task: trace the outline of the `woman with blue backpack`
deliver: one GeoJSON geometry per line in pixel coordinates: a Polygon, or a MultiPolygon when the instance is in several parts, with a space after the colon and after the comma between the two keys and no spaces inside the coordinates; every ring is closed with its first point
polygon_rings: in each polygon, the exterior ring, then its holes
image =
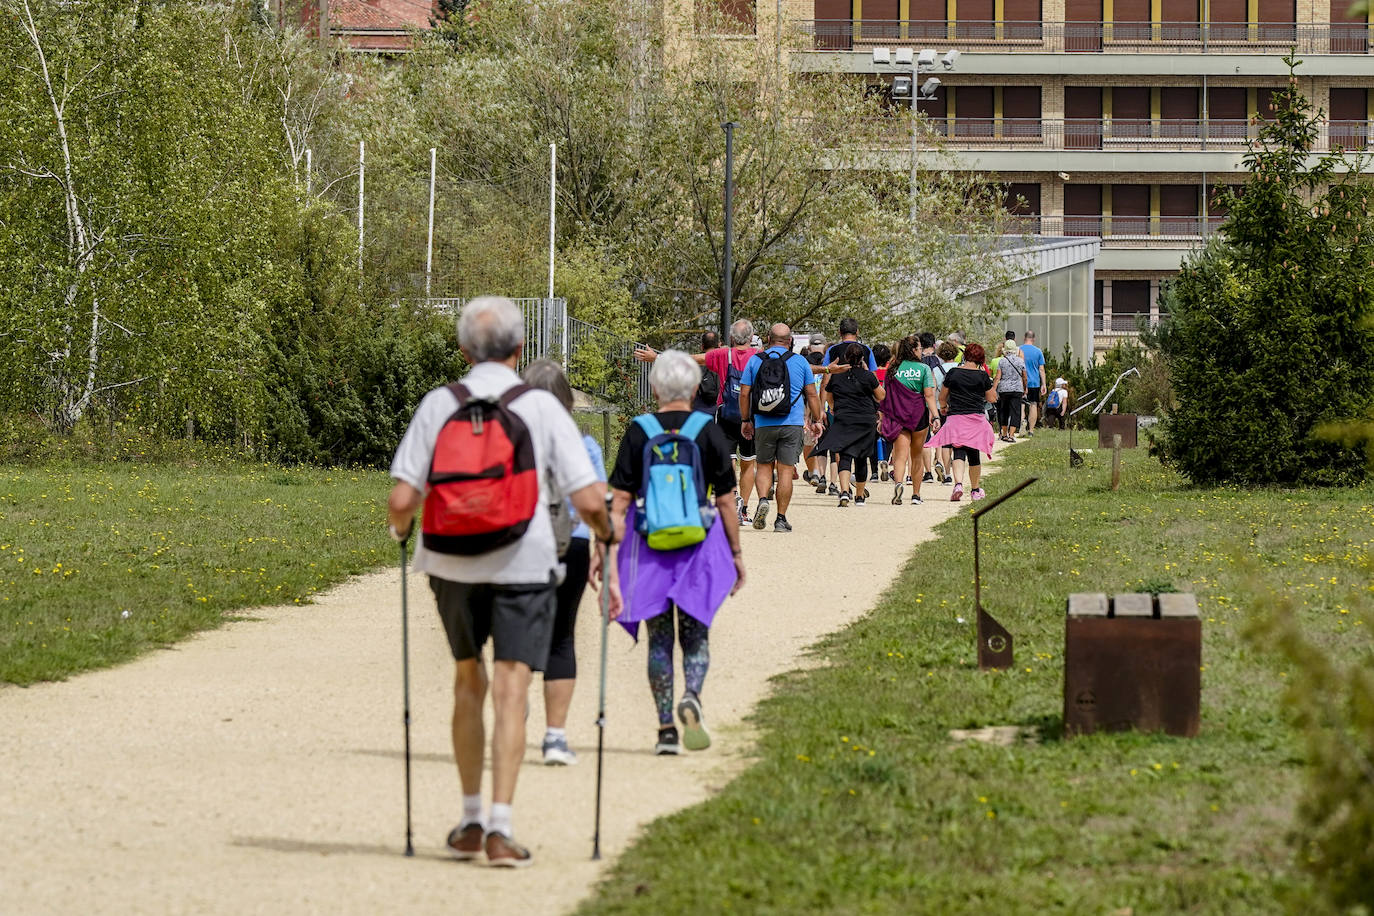
{"type": "Polygon", "coordinates": [[[668,755],[708,748],[711,740],[704,723],[701,695],[709,663],[709,628],[720,605],[743,585],[745,577],[734,498],[736,481],[730,444],[709,414],[691,411],[691,400],[700,380],[700,368],[688,354],[672,349],[658,354],[649,378],[659,410],[636,418],[625,431],[610,478],[614,524],[626,536],[608,571],[613,617],[635,637],[642,621],[648,630],[648,678],[660,724],[654,753],[668,755]],[[685,690],[675,710],[685,730],[681,736],[674,724],[674,645],[680,642],[685,690]]]}

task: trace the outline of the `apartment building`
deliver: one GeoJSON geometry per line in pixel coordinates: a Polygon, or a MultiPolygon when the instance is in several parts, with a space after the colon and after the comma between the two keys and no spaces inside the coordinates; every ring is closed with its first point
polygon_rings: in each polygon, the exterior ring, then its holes
{"type": "MultiPolygon", "coordinates": [[[[995,173],[1008,186],[1008,206],[1024,217],[1028,230],[1046,236],[1101,237],[1094,291],[1095,346],[1099,350],[1136,331],[1141,316],[1157,322],[1159,283],[1178,271],[1182,256],[1205,240],[1225,216],[1211,189],[1244,183],[1243,154],[1288,74],[1281,58],[1291,48],[1297,51],[1301,90],[1327,114],[1318,147],[1365,148],[1374,117],[1374,63],[1369,19],[1349,19],[1350,0],[787,0],[785,16],[802,36],[802,48],[789,53],[793,75],[838,71],[880,91],[911,69],[875,61],[874,48],[901,49],[961,50],[953,69],[934,68],[942,85],[917,105],[960,167],[995,173]]],[[[910,168],[912,143],[897,119],[876,153],[885,168],[910,168]]]]}

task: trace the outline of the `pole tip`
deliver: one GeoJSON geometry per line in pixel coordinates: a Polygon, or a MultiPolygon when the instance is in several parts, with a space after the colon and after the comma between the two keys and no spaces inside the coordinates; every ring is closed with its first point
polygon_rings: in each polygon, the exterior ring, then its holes
{"type": "Polygon", "coordinates": [[[414,857],[414,850],[412,845],[408,842],[404,853],[405,857],[414,857]]]}

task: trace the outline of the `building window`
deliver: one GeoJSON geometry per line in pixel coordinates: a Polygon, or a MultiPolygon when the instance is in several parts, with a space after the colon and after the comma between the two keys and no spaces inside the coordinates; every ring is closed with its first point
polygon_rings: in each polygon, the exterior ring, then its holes
{"type": "Polygon", "coordinates": [[[696,0],[695,30],[701,34],[754,35],[756,30],[755,0],[696,0]]]}
{"type": "Polygon", "coordinates": [[[1126,280],[1118,279],[1113,281],[1112,292],[1112,307],[1113,315],[1150,315],[1151,295],[1151,280],[1126,280]]]}

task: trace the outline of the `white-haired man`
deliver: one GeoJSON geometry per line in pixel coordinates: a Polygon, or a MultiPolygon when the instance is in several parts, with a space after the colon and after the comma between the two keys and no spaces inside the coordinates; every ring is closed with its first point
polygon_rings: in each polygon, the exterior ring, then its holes
{"type": "Polygon", "coordinates": [[[392,537],[405,543],[420,505],[441,486],[485,481],[500,486],[501,478],[487,473],[437,475],[436,445],[445,437],[439,452],[445,462],[461,461],[474,450],[449,447],[459,435],[486,436],[485,444],[533,456],[534,481],[526,485],[530,517],[516,521],[495,547],[466,536],[439,536],[434,528],[441,518],[459,528],[478,509],[479,500],[436,502],[433,520],[427,503],[424,539],[417,545],[414,566],[428,576],[456,664],[452,740],[463,793],[463,816],[446,841],[452,855],[466,861],[484,853],[492,866],[523,867],[532,863],[530,851],[514,842],[511,805],[525,745],[525,715],[532,670],[543,670],[549,652],[555,613],[558,560],[548,505],[558,500],[550,485],[566,496],[601,541],[614,540],[605,503],[606,486],[599,482],[570,415],[550,392],[524,387],[515,371],[523,349],[524,319],[515,303],[504,297],[480,297],[464,307],[458,323],[459,346],[473,367],[460,383],[430,391],[421,402],[396,453],[390,472],[396,482],[387,504],[392,537]],[[488,636],[493,642],[492,804],[487,819],[482,816],[484,729],[482,714],[488,681],[482,655],[488,636]]]}

